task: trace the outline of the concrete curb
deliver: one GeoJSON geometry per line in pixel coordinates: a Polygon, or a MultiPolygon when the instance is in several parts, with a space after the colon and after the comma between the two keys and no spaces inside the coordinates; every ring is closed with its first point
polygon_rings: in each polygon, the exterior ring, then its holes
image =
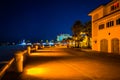
{"type": "Polygon", "coordinates": [[[12,58],[3,68],[0,73],[0,80],[1,80],[1,79],[5,73],[6,71],[11,65],[14,61],[16,59],[12,58]]]}

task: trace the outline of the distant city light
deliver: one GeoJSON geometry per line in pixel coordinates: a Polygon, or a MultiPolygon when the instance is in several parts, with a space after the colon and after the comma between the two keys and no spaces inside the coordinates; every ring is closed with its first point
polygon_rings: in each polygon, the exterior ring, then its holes
{"type": "Polygon", "coordinates": [[[19,45],[26,45],[26,43],[24,39],[19,45]]]}

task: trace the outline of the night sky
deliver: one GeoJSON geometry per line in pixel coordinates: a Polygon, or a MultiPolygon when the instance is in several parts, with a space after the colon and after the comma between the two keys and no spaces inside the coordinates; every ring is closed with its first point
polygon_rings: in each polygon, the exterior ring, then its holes
{"type": "Polygon", "coordinates": [[[78,20],[82,21],[84,23],[90,20],[91,19],[88,15],[88,13],[100,5],[110,1],[111,0],[0,0],[0,41],[15,41],[24,39],[32,41],[38,41],[42,39],[43,40],[49,40],[56,39],[56,36],[62,33],[65,33],[72,34],[71,28],[75,21],[78,20]]]}

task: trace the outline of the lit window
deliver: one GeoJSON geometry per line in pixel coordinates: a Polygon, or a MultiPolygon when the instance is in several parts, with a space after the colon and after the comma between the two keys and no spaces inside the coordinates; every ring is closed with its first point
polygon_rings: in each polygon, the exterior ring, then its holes
{"type": "Polygon", "coordinates": [[[102,25],[99,25],[99,29],[104,29],[104,24],[100,24],[102,25]]]}
{"type": "Polygon", "coordinates": [[[115,3],[111,6],[111,11],[116,10],[118,7],[119,9],[119,3],[117,2],[115,3]]]}
{"type": "Polygon", "coordinates": [[[120,18],[116,20],[116,25],[120,25],[120,18]]]}

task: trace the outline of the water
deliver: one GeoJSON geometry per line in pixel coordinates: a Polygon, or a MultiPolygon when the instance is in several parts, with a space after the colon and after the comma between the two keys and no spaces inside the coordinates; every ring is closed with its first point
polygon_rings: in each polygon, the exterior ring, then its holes
{"type": "MultiPolygon", "coordinates": [[[[14,53],[19,50],[23,50],[26,49],[26,46],[18,45],[13,45],[9,46],[0,46],[0,62],[4,61],[8,61],[9,60],[13,57],[14,57],[14,53]]],[[[3,65],[4,64],[0,64],[0,69],[3,65]]]]}

